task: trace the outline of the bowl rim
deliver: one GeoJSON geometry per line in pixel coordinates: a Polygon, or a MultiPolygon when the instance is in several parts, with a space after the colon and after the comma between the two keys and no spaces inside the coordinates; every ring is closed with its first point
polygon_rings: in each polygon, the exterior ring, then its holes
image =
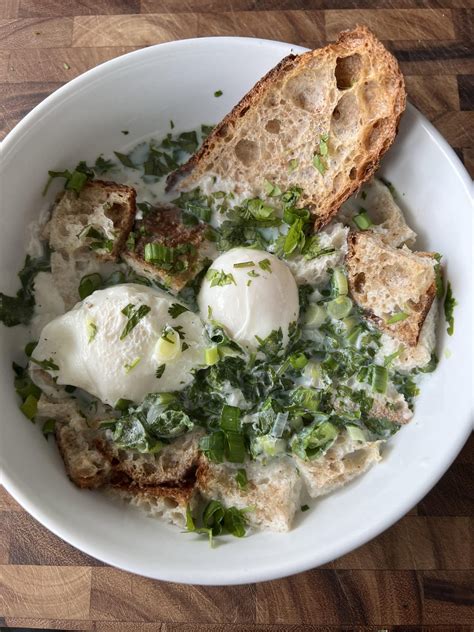
{"type": "MultiPolygon", "coordinates": [[[[50,531],[83,552],[109,565],[151,578],[188,584],[209,585],[227,585],[244,584],[277,579],[314,568],[342,556],[364,544],[386,530],[402,517],[428,493],[444,474],[457,456],[472,431],[469,417],[463,432],[459,434],[456,442],[443,455],[443,460],[437,462],[436,475],[415,491],[405,494],[402,502],[398,501],[391,510],[384,513],[383,517],[373,521],[355,537],[351,534],[334,544],[315,558],[308,553],[260,568],[248,570],[231,569],[221,572],[217,570],[211,579],[197,569],[190,571],[175,571],[170,567],[159,568],[157,574],[144,573],[129,563],[125,563],[111,553],[103,554],[96,545],[70,532],[67,527],[62,527],[43,510],[40,504],[30,500],[16,484],[14,478],[8,475],[4,467],[0,471],[0,482],[22,507],[50,531]]],[[[10,150],[21,137],[29,132],[31,126],[39,123],[44,112],[63,106],[67,100],[83,88],[103,77],[104,73],[111,74],[124,65],[152,54],[158,49],[167,51],[220,44],[243,45],[248,42],[266,47],[272,47],[286,55],[289,48],[292,53],[299,54],[310,49],[279,41],[259,38],[231,36],[219,37],[191,38],[158,44],[130,52],[102,63],[74,78],[53,92],[37,105],[8,133],[0,144],[5,164],[10,150]]],[[[416,115],[417,121],[439,147],[459,178],[459,183],[470,196],[471,178],[458,156],[436,128],[412,105],[408,103],[408,108],[416,115]]]]}

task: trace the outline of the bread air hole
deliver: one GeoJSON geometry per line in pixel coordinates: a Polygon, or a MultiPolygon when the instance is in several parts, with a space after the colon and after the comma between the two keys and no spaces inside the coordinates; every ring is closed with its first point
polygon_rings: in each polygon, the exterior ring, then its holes
{"type": "Polygon", "coordinates": [[[360,293],[362,292],[365,285],[366,277],[365,279],[365,274],[364,272],[360,272],[355,275],[353,282],[356,292],[360,293]]]}
{"type": "Polygon", "coordinates": [[[346,93],[341,97],[332,114],[331,121],[331,131],[335,133],[336,136],[342,139],[346,139],[355,135],[359,128],[358,116],[359,110],[358,101],[356,95],[352,92],[346,93]]]}
{"type": "Polygon", "coordinates": [[[257,161],[259,156],[258,151],[258,147],[256,143],[247,139],[241,139],[236,145],[234,150],[236,157],[244,166],[248,167],[257,161]]]}
{"type": "Polygon", "coordinates": [[[345,90],[351,87],[359,80],[362,63],[361,58],[359,54],[354,54],[350,56],[342,58],[337,58],[336,62],[335,73],[337,88],[341,90],[345,90]]]}
{"type": "Polygon", "coordinates": [[[267,122],[267,123],[265,127],[266,131],[273,134],[278,134],[280,131],[281,125],[279,120],[277,119],[272,119],[267,122]]]}

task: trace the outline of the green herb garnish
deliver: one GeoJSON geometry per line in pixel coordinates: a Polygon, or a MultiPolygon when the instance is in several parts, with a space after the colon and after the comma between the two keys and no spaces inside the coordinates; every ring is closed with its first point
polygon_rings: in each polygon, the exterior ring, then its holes
{"type": "Polygon", "coordinates": [[[166,368],[166,364],[159,365],[155,372],[155,377],[159,380],[162,376],[166,368]]]}
{"type": "Polygon", "coordinates": [[[248,484],[248,480],[246,470],[243,468],[239,468],[235,476],[235,479],[239,487],[243,490],[247,489],[248,484]]]}
{"type": "Polygon", "coordinates": [[[409,316],[409,314],[405,312],[401,311],[402,312],[395,313],[390,316],[386,321],[386,324],[390,325],[399,322],[406,320],[409,316]]]}
{"type": "Polygon", "coordinates": [[[21,287],[17,294],[13,297],[0,293],[0,320],[5,326],[10,327],[21,324],[28,325],[33,315],[35,303],[34,294],[34,283],[36,275],[40,272],[45,271],[50,271],[49,254],[34,259],[27,255],[25,261],[23,269],[18,273],[21,283],[21,287]]]}
{"type": "Polygon", "coordinates": [[[214,92],[214,96],[217,97],[219,97],[223,95],[223,91],[222,90],[218,90],[214,92]]]}
{"type": "Polygon", "coordinates": [[[120,340],[122,340],[135,328],[139,321],[147,315],[151,310],[150,306],[144,305],[136,306],[130,303],[126,307],[121,310],[121,313],[125,315],[127,319],[127,322],[120,336],[120,340]]]}
{"type": "Polygon", "coordinates": [[[219,286],[223,286],[232,284],[236,285],[235,277],[230,273],[226,273],[222,270],[218,270],[211,268],[209,268],[206,274],[206,278],[210,283],[210,287],[219,286]]]}
{"type": "Polygon", "coordinates": [[[444,312],[446,321],[448,325],[447,330],[448,335],[452,336],[454,332],[454,309],[457,303],[453,295],[451,285],[448,280],[446,294],[444,302],[444,312]]]}

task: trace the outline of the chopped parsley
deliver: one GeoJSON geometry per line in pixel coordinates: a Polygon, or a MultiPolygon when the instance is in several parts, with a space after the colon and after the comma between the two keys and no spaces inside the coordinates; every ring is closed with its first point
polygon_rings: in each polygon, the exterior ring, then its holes
{"type": "Polygon", "coordinates": [[[126,307],[121,310],[121,312],[127,319],[127,323],[122,331],[120,336],[120,340],[125,339],[128,334],[135,328],[139,321],[147,315],[152,309],[148,306],[143,304],[138,306],[136,306],[130,303],[126,307]]]}
{"type": "Polygon", "coordinates": [[[53,180],[57,178],[64,178],[65,180],[64,186],[65,190],[73,191],[78,196],[82,190],[86,185],[88,181],[94,179],[94,170],[87,166],[86,162],[81,161],[72,172],[68,170],[58,171],[48,171],[49,178],[43,191],[43,196],[46,195],[53,180]]]}
{"type": "Polygon", "coordinates": [[[32,357],[30,359],[31,363],[32,362],[43,369],[47,371],[59,371],[59,366],[55,363],[51,357],[49,359],[41,360],[36,359],[32,357]]]}
{"type": "Polygon", "coordinates": [[[188,308],[178,303],[172,303],[168,310],[169,315],[170,315],[173,319],[190,310],[188,308]]]}
{"type": "Polygon", "coordinates": [[[160,379],[163,375],[166,368],[166,364],[159,365],[155,372],[155,377],[158,379],[160,379]]]}
{"type": "Polygon", "coordinates": [[[216,90],[214,93],[214,97],[219,97],[223,95],[223,91],[221,90],[216,90]]]}
{"type": "Polygon", "coordinates": [[[20,324],[27,325],[33,316],[35,304],[34,293],[34,284],[36,276],[39,272],[50,272],[49,252],[41,257],[33,258],[29,255],[26,256],[23,268],[18,274],[22,286],[14,297],[0,293],[0,320],[5,326],[10,327],[15,326],[20,324]]]}

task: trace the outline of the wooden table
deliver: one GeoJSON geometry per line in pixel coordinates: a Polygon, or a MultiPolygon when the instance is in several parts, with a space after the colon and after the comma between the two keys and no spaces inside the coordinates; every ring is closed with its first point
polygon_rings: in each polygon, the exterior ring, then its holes
{"type": "MultiPolygon", "coordinates": [[[[443,479],[412,511],[377,539],[327,566],[283,580],[247,586],[222,588],[187,587],[149,580],[110,568],[84,555],[48,532],[27,514],[0,487],[0,623],[10,626],[72,629],[180,631],[302,630],[301,624],[312,624],[310,629],[333,630],[342,627],[376,629],[400,626],[426,626],[436,630],[469,630],[474,626],[473,519],[474,442],[472,438],[443,479]]],[[[182,38],[217,35],[250,35],[315,47],[357,23],[366,23],[396,53],[406,78],[410,100],[431,119],[473,173],[473,67],[471,44],[473,37],[473,6],[471,0],[332,0],[103,0],[0,0],[0,139],[34,106],[66,81],[101,62],[144,46],[182,38]]]]}

